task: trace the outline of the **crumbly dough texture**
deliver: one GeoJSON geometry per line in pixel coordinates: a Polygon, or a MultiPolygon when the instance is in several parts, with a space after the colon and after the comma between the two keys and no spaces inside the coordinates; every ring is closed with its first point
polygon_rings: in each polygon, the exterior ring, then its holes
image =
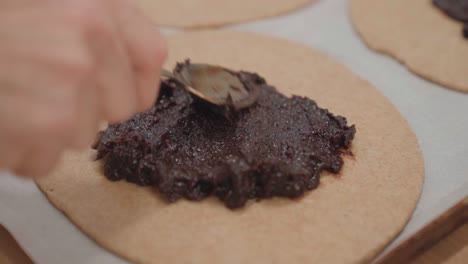
{"type": "Polygon", "coordinates": [[[279,198],[248,203],[245,208],[233,211],[225,208],[218,200],[213,198],[198,202],[183,200],[170,204],[161,199],[156,191],[122,181],[110,182],[102,173],[99,162],[93,162],[94,150],[66,154],[54,173],[36,182],[50,201],[84,232],[105,248],[136,263],[313,263],[365,263],[377,255],[403,228],[414,210],[422,188],[424,170],[422,156],[415,136],[404,119],[387,99],[371,85],[323,54],[307,47],[284,40],[236,31],[200,31],[170,35],[168,42],[171,52],[166,69],[188,57],[194,61],[221,65],[236,70],[244,69],[258,72],[286,95],[297,94],[315,99],[320,106],[347,117],[349,122],[356,125],[357,133],[351,149],[355,157],[344,156],[345,163],[339,178],[324,174],[316,190],[295,201],[279,198]]]}
{"type": "Polygon", "coordinates": [[[243,22],[280,15],[300,8],[314,1],[315,0],[195,0],[134,0],[145,14],[147,14],[157,25],[173,27],[186,28],[214,27],[243,22]]]}
{"type": "Polygon", "coordinates": [[[463,92],[468,92],[468,40],[463,37],[462,32],[463,24],[449,17],[433,5],[431,0],[352,0],[351,5],[351,14],[356,29],[370,48],[389,55],[395,58],[407,66],[409,70],[422,77],[451,89],[463,92]]]}

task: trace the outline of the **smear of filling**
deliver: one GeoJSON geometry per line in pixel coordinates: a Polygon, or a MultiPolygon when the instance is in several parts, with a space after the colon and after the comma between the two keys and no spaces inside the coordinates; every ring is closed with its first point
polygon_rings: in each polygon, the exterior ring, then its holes
{"type": "Polygon", "coordinates": [[[337,174],[343,166],[342,155],[350,145],[355,134],[355,127],[347,125],[346,119],[319,107],[312,99],[296,96],[289,98],[281,94],[258,75],[239,71],[238,75],[246,86],[255,85],[259,90],[259,96],[256,103],[250,107],[235,113],[234,117],[228,119],[193,99],[180,84],[170,79],[162,82],[160,95],[154,107],[144,113],[138,114],[128,121],[110,126],[99,134],[98,140],[94,147],[97,151],[97,160],[103,160],[105,177],[113,181],[124,180],[144,186],[154,186],[170,203],[182,198],[199,201],[209,196],[216,196],[230,208],[238,208],[244,206],[249,199],[259,200],[276,196],[294,198],[300,197],[304,192],[317,188],[320,180],[320,173],[325,170],[337,174]]]}
{"type": "Polygon", "coordinates": [[[463,34],[463,35],[467,40],[468,38],[468,0],[433,0],[434,5],[441,9],[443,11],[449,16],[454,19],[460,21],[464,23],[463,34]]]}

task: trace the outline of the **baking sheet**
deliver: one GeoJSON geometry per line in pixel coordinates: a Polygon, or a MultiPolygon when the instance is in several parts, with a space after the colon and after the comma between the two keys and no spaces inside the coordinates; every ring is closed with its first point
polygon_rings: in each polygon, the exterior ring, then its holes
{"type": "MultiPolygon", "coordinates": [[[[426,174],[423,192],[415,213],[403,232],[387,249],[392,248],[468,194],[468,106],[468,95],[448,90],[413,75],[393,59],[369,50],[357,35],[352,26],[348,10],[348,0],[321,0],[301,10],[284,16],[228,27],[232,29],[250,31],[285,38],[308,45],[322,51],[339,61],[385,94],[408,121],[417,136],[424,155],[426,174]]],[[[32,182],[16,178],[6,173],[0,174],[0,223],[7,227],[36,263],[105,263],[128,263],[104,250],[83,234],[51,205],[32,182]]]]}

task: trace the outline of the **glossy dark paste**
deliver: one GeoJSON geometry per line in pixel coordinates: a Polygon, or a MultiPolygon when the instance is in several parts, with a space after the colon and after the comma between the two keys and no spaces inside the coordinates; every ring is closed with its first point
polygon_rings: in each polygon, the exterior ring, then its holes
{"type": "Polygon", "coordinates": [[[454,19],[464,22],[463,35],[467,40],[468,38],[468,0],[433,0],[434,5],[441,9],[443,11],[448,15],[454,19]]]}
{"type": "Polygon", "coordinates": [[[124,123],[111,125],[104,131],[100,132],[98,140],[94,147],[97,151],[97,159],[104,161],[104,174],[112,181],[123,179],[141,185],[152,185],[171,202],[184,198],[192,200],[200,200],[212,195],[216,196],[230,208],[242,207],[250,199],[261,199],[277,196],[293,198],[300,197],[305,191],[315,189],[319,183],[319,173],[324,170],[338,174],[343,164],[342,151],[349,147],[355,133],[355,126],[348,126],[345,117],[336,116],[324,109],[319,108],[315,102],[307,98],[295,96],[288,98],[278,92],[258,75],[240,72],[244,85],[254,85],[259,91],[258,101],[249,108],[240,111],[228,119],[192,99],[178,83],[171,80],[162,81],[160,95],[155,106],[147,112],[139,114],[124,123]]]}

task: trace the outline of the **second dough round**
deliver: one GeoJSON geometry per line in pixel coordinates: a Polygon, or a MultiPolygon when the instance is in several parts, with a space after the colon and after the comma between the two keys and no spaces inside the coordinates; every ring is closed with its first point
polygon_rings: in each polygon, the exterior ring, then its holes
{"type": "Polygon", "coordinates": [[[353,0],[351,4],[351,12],[355,27],[369,47],[377,51],[391,55],[407,66],[409,70],[420,76],[449,88],[468,93],[468,40],[462,37],[462,23],[454,20],[435,7],[430,0],[382,0],[378,1],[372,0],[353,0]]]}
{"type": "Polygon", "coordinates": [[[149,17],[159,25],[164,26],[186,28],[212,27],[254,20],[278,15],[286,13],[304,6],[313,0],[194,0],[134,0],[149,17]]]}

